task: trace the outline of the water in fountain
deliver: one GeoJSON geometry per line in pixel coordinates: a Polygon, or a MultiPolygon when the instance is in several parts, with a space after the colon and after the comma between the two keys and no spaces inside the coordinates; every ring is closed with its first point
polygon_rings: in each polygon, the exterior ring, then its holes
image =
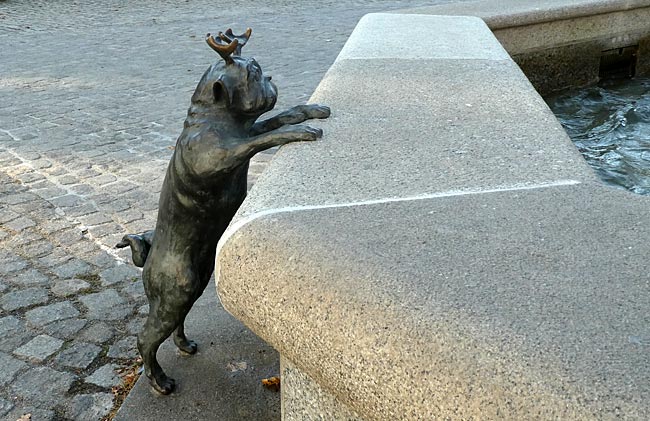
{"type": "Polygon", "coordinates": [[[562,93],[545,99],[567,132],[587,161],[606,183],[622,187],[639,194],[650,195],[650,79],[626,79],[608,80],[594,86],[562,93]]]}

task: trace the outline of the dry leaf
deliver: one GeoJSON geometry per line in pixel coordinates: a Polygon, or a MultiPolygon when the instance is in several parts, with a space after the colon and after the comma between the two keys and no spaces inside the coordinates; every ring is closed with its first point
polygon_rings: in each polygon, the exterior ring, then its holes
{"type": "Polygon", "coordinates": [[[15,420],[18,421],[31,421],[32,419],[32,415],[30,413],[22,415],[19,419],[15,420]]]}
{"type": "Polygon", "coordinates": [[[272,377],[264,379],[262,379],[262,382],[263,386],[271,390],[278,391],[280,388],[280,378],[275,376],[272,377]]]}

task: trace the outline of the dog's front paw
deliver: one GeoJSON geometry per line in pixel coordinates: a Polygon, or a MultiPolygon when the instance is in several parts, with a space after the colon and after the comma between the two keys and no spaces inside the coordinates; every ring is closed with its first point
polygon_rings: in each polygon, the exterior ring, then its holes
{"type": "Polygon", "coordinates": [[[307,117],[311,119],[324,119],[329,117],[331,113],[330,108],[326,106],[317,104],[308,104],[306,112],[307,117]]]}

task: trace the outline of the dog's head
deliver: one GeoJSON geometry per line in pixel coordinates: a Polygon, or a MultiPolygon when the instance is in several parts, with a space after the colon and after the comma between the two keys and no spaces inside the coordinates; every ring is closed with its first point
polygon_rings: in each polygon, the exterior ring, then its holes
{"type": "Polygon", "coordinates": [[[223,58],[223,62],[215,63],[204,74],[198,85],[192,98],[192,104],[210,108],[214,107],[227,110],[231,114],[245,117],[256,118],[273,108],[277,99],[277,88],[271,81],[271,77],[264,75],[258,63],[252,58],[240,57],[241,49],[251,35],[250,27],[245,34],[235,36],[230,29],[216,38],[208,34],[207,43],[223,58]]]}

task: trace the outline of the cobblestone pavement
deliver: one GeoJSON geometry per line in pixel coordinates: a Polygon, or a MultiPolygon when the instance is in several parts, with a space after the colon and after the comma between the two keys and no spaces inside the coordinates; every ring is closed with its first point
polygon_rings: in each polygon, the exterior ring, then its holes
{"type": "MultiPolygon", "coordinates": [[[[125,250],[117,251],[112,247],[124,234],[154,227],[158,195],[171,149],[180,130],[193,88],[206,67],[218,57],[203,42],[204,33],[232,27],[237,31],[249,26],[255,30],[245,53],[255,56],[281,89],[277,109],[306,102],[359,19],[364,13],[436,3],[431,1],[334,0],[217,2],[201,0],[89,0],[85,1],[45,0],[0,0],[0,418],[13,421],[28,413],[36,420],[94,420],[106,416],[114,405],[111,388],[121,382],[116,371],[136,357],[135,336],[148,310],[137,268],[131,265],[125,250]]],[[[251,166],[251,182],[262,170],[272,155],[262,153],[251,166]]]]}

